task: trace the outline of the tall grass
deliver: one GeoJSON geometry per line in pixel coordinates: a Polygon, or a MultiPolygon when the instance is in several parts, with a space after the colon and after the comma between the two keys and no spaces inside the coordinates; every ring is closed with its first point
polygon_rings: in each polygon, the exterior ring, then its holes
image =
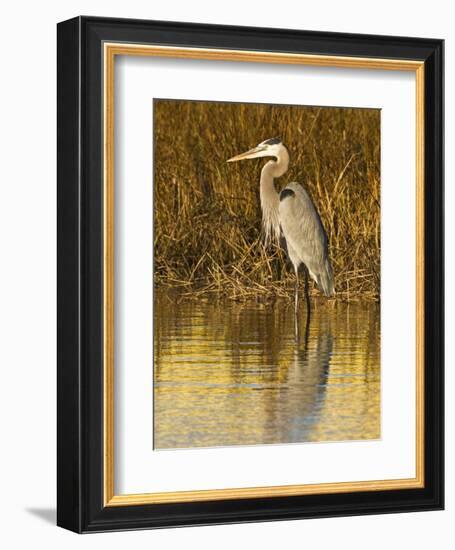
{"type": "Polygon", "coordinates": [[[379,299],[380,283],[380,111],[371,109],[332,108],[160,100],[154,102],[154,252],[156,285],[182,286],[190,293],[222,293],[233,298],[288,296],[295,276],[280,249],[265,249],[261,235],[261,214],[259,202],[259,178],[264,159],[227,164],[226,160],[268,138],[279,136],[289,149],[291,160],[289,172],[275,182],[278,190],[290,181],[297,181],[304,185],[316,205],[327,233],[334,274],[337,297],[347,299],[364,298],[379,299]]]}

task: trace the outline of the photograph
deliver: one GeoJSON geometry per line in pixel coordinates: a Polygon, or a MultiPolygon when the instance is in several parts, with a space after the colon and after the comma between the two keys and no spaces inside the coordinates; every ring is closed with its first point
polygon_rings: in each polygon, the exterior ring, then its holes
{"type": "Polygon", "coordinates": [[[381,439],[381,194],[381,109],[367,108],[227,102],[156,98],[153,102],[154,352],[153,379],[153,442],[154,450],[374,440],[381,439]]]}

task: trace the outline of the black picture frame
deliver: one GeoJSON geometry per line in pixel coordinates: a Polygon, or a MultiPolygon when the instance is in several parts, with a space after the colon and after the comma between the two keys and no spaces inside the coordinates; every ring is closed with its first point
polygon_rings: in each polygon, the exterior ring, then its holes
{"type": "Polygon", "coordinates": [[[58,490],[57,525],[79,533],[164,527],[419,511],[442,509],[444,500],[444,301],[443,170],[443,81],[444,45],[442,40],[361,35],[90,17],[78,17],[58,24],[58,200],[58,296],[58,490]],[[102,44],[107,41],[250,50],[424,61],[425,73],[425,193],[424,380],[425,488],[265,498],[106,507],[103,496],[104,477],[103,450],[103,220],[103,173],[102,44]]]}

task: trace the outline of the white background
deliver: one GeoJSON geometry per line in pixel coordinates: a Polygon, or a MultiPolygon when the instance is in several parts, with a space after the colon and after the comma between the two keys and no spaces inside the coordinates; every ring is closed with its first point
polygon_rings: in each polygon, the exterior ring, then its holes
{"type": "MultiPolygon", "coordinates": [[[[205,0],[156,2],[125,0],[69,0],[36,3],[20,1],[3,7],[2,16],[2,77],[0,111],[1,150],[0,175],[0,241],[2,262],[0,292],[2,385],[0,402],[2,446],[0,475],[2,527],[0,537],[6,548],[36,547],[55,548],[98,548],[103,544],[122,549],[125,544],[140,548],[247,548],[253,545],[268,548],[303,546],[320,548],[381,549],[405,545],[412,549],[452,548],[455,498],[454,479],[450,466],[447,472],[447,511],[439,512],[213,527],[179,529],[78,537],[53,526],[55,510],[55,116],[55,22],[80,14],[194,21],[200,22],[270,26],[333,31],[441,37],[446,39],[447,69],[446,76],[447,114],[446,151],[453,151],[453,99],[455,95],[454,42],[453,18],[448,2],[388,1],[368,5],[350,0],[306,4],[281,0],[277,3],[258,0],[209,3],[205,0]]],[[[455,231],[455,217],[447,216],[447,282],[455,278],[455,259],[450,237],[455,231]]],[[[447,464],[454,463],[454,408],[450,401],[447,407],[447,464]]],[[[455,326],[453,285],[447,284],[447,335],[450,342],[455,326]]],[[[450,183],[455,176],[453,159],[447,158],[447,211],[454,207],[454,190],[450,183]]],[[[455,355],[447,348],[447,394],[452,395],[454,376],[450,369],[455,355]]]]}
{"type": "MultiPolygon", "coordinates": [[[[123,57],[116,64],[116,312],[116,384],[116,494],[332,482],[411,478],[415,476],[415,192],[415,75],[408,72],[339,69],[314,67],[167,59],[123,57]],[[153,235],[153,166],[150,153],[153,149],[152,113],[154,97],[293,104],[330,105],[381,108],[381,342],[382,420],[380,441],[330,442],[315,444],[237,446],[228,448],[153,451],[153,437],[144,437],[153,425],[152,411],[153,319],[153,255],[152,246],[138,246],[147,234],[153,235]],[[286,468],[274,468],[273,464],[286,464],[286,468]]],[[[226,151],[227,158],[236,151],[226,151]]]]}

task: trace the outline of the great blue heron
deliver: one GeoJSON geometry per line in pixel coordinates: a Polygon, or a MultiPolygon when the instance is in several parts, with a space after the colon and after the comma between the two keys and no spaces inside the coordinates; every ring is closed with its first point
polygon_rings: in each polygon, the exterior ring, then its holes
{"type": "Polygon", "coordinates": [[[273,243],[279,245],[281,237],[285,239],[287,252],[294,268],[296,277],[295,292],[295,314],[298,311],[299,268],[303,265],[305,272],[305,295],[308,317],[310,313],[310,305],[308,289],[308,273],[315,282],[320,290],[327,296],[331,296],[334,292],[333,274],[328,252],[327,237],[318,213],[308,194],[300,184],[295,182],[289,183],[278,194],[274,184],[274,179],[283,176],[289,167],[289,154],[287,149],[279,138],[272,138],[264,141],[252,149],[231,158],[226,162],[231,162],[262,157],[274,157],[275,160],[270,160],[262,167],[260,182],[260,196],[263,226],[266,244],[273,243]]]}

